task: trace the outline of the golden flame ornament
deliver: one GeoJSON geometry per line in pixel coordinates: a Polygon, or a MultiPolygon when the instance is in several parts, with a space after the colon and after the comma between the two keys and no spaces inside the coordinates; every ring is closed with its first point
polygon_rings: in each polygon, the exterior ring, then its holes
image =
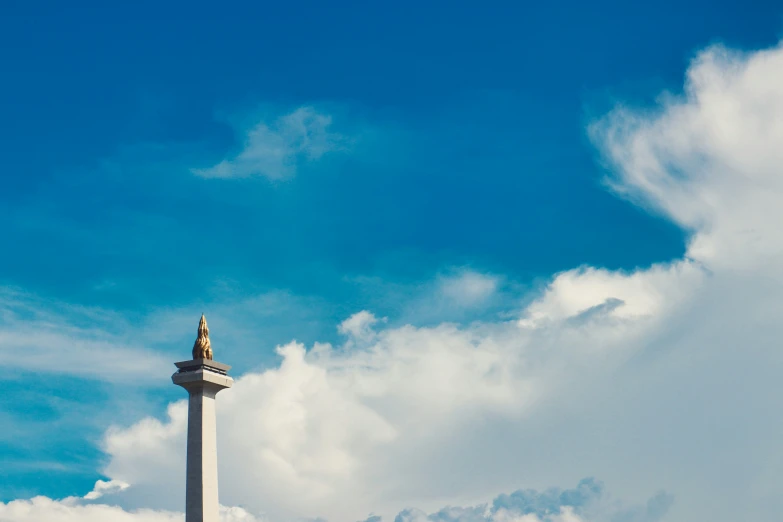
{"type": "Polygon", "coordinates": [[[198,328],[198,336],[194,344],[192,352],[193,359],[202,359],[213,360],[213,354],[209,338],[209,331],[205,317],[202,313],[198,328]]]}

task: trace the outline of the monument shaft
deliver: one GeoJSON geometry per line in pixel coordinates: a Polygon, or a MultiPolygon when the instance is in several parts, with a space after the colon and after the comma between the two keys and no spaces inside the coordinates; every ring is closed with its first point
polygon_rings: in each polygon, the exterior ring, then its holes
{"type": "Polygon", "coordinates": [[[212,352],[206,320],[203,314],[199,323],[198,336],[192,352],[193,360],[174,363],[179,371],[172,375],[173,383],[186,389],[189,394],[187,442],[186,484],[186,522],[219,522],[216,415],[216,396],[218,392],[232,386],[233,380],[226,374],[231,367],[212,360],[212,352]]]}
{"type": "Polygon", "coordinates": [[[186,483],[186,522],[218,522],[218,496],[215,397],[216,391],[204,386],[199,386],[189,389],[186,483]]]}

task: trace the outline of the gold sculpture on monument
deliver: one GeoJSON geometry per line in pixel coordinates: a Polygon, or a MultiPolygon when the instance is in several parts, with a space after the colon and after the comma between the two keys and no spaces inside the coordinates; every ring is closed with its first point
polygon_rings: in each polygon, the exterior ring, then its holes
{"type": "Polygon", "coordinates": [[[202,313],[198,328],[198,336],[194,344],[192,352],[193,359],[202,359],[213,360],[213,354],[209,338],[209,331],[205,317],[202,313]]]}

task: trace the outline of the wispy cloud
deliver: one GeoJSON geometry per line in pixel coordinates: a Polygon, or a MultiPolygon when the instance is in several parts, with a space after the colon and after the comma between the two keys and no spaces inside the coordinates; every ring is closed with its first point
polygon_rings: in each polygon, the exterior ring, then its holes
{"type": "MultiPolygon", "coordinates": [[[[187,356],[195,338],[197,321],[201,312],[206,312],[214,331],[214,338],[221,351],[228,346],[235,357],[244,350],[257,351],[257,343],[265,339],[288,339],[289,324],[297,324],[299,336],[310,337],[319,331],[323,304],[321,300],[305,296],[298,296],[282,291],[190,304],[180,308],[150,308],[144,313],[129,316],[110,309],[77,305],[37,295],[17,288],[0,286],[0,355],[6,359],[6,368],[27,372],[39,372],[115,383],[159,386],[166,381],[174,359],[187,356]]],[[[255,359],[254,365],[263,362],[255,359]]],[[[272,349],[275,341],[269,341],[272,349]]]]}
{"type": "Polygon", "coordinates": [[[192,170],[194,174],[207,178],[244,178],[254,176],[262,176],[274,180],[289,178],[295,175],[298,169],[302,164],[320,159],[327,153],[345,149],[349,143],[347,137],[331,130],[332,124],[332,117],[317,111],[314,107],[305,106],[297,109],[270,122],[260,121],[246,133],[242,150],[235,156],[221,161],[212,167],[192,170]]]}
{"type": "Polygon", "coordinates": [[[499,278],[490,274],[485,274],[466,269],[462,269],[456,273],[448,275],[443,275],[438,278],[438,293],[448,300],[462,307],[470,307],[479,306],[483,304],[497,292],[500,283],[499,278]]]}
{"type": "Polygon", "coordinates": [[[143,383],[147,384],[157,381],[168,369],[168,362],[160,354],[145,347],[132,334],[133,330],[120,314],[96,308],[83,307],[45,299],[12,288],[0,287],[0,353],[6,360],[6,367],[24,370],[78,376],[106,381],[143,383]]]}

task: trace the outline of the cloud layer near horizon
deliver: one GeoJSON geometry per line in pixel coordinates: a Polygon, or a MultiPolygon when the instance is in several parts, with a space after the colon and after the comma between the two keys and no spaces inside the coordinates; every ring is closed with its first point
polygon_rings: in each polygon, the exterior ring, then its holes
{"type": "MultiPolygon", "coordinates": [[[[583,479],[574,489],[551,488],[541,492],[533,490],[518,490],[509,494],[501,494],[488,503],[465,507],[451,506],[430,514],[414,508],[407,508],[396,515],[395,522],[581,522],[610,517],[613,522],[656,522],[667,511],[673,499],[664,493],[657,494],[641,505],[623,506],[608,496],[602,483],[593,479],[583,479]]],[[[93,492],[82,498],[72,497],[57,501],[44,497],[0,503],[0,521],[27,522],[45,520],[49,522],[86,522],[110,520],[118,522],[180,522],[185,519],[182,513],[144,509],[128,511],[116,506],[86,502],[97,497],[91,494],[113,488],[118,485],[99,481],[93,492]]],[[[221,506],[220,517],[221,522],[259,522],[265,518],[254,516],[242,508],[221,506]]],[[[380,517],[372,515],[364,522],[378,522],[380,517]]]]}
{"type": "MultiPolygon", "coordinates": [[[[617,192],[664,215],[692,233],[685,258],[628,273],[585,267],[555,275],[546,289],[511,319],[430,326],[386,326],[365,310],[343,322],[344,345],[291,343],[279,347],[280,366],[244,375],[219,400],[221,500],[276,520],[321,516],[333,521],[362,519],[372,512],[388,518],[410,506],[432,513],[447,505],[476,505],[500,491],[573,483],[585,476],[600,476],[617,496],[638,505],[662,487],[677,497],[665,520],[677,522],[775,519],[779,514],[777,495],[783,485],[780,412],[783,406],[780,305],[783,300],[783,243],[777,231],[783,220],[783,86],[783,49],[742,54],[714,46],[701,53],[689,67],[684,96],[667,96],[655,112],[637,112],[621,107],[591,128],[591,136],[615,171],[611,182],[617,192]]],[[[122,506],[176,510],[183,495],[185,404],[177,401],[169,407],[167,420],[148,418],[131,426],[112,427],[104,438],[107,477],[132,485],[112,498],[122,506]]],[[[544,519],[552,522],[659,521],[669,503],[645,510],[581,514],[565,508],[544,519]]],[[[461,287],[460,297],[488,300],[495,288],[492,277],[478,275],[461,287]]],[[[539,522],[529,514],[517,513],[502,520],[539,522]]],[[[420,511],[407,511],[400,521],[427,519],[420,511]]],[[[485,520],[474,512],[457,520],[485,520]]]]}

